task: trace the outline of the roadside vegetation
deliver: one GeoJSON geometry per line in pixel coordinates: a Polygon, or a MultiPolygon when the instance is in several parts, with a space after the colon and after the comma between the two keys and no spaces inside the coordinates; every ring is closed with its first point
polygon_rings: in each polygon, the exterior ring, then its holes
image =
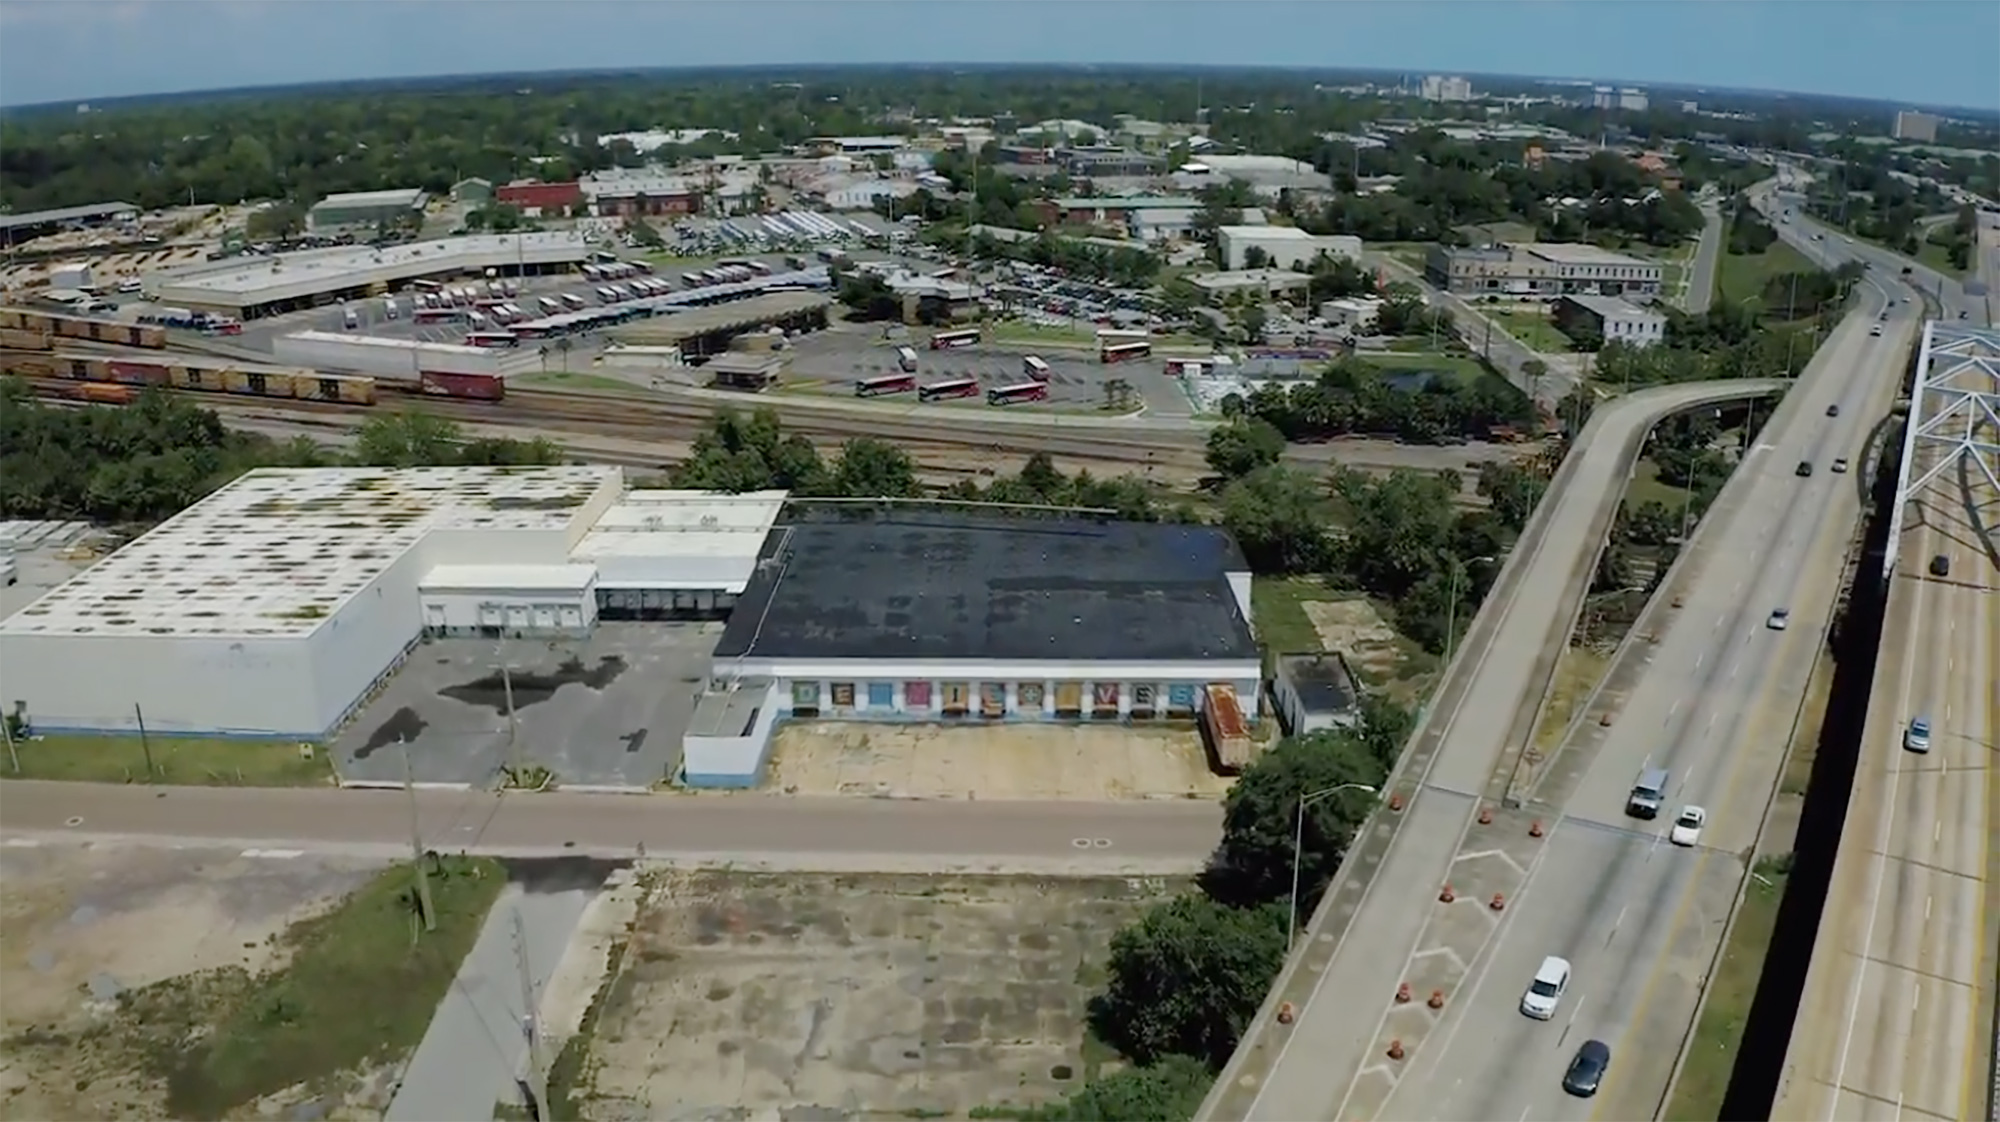
{"type": "Polygon", "coordinates": [[[327,754],[317,746],[283,742],[166,736],[36,736],[31,739],[20,737],[18,723],[10,723],[11,746],[0,764],[0,779],[28,779],[196,786],[298,786],[331,785],[335,779],[327,754]]]}

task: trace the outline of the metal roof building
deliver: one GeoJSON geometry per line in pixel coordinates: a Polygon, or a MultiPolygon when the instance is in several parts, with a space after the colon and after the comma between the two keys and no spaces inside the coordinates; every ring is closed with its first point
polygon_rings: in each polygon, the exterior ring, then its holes
{"type": "Polygon", "coordinates": [[[422,211],[428,199],[427,193],[418,187],[361,192],[342,193],[326,196],[308,211],[308,227],[315,231],[396,221],[409,218],[422,211]]]}
{"type": "Polygon", "coordinates": [[[32,239],[71,225],[89,225],[126,218],[132,218],[141,213],[141,208],[133,204],[115,201],[16,214],[0,214],[0,243],[11,244],[32,239]]]}
{"type": "Polygon", "coordinates": [[[323,298],[346,299],[369,295],[421,278],[446,278],[478,274],[489,268],[512,274],[569,271],[584,262],[593,248],[579,234],[573,231],[460,237],[380,247],[347,246],[262,257],[237,257],[154,272],[155,296],[160,303],[226,313],[248,319],[308,305],[323,298]]]}

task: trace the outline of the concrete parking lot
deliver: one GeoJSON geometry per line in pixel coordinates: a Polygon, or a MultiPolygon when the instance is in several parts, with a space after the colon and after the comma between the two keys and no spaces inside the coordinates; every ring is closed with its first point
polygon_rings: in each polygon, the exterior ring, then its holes
{"type": "Polygon", "coordinates": [[[584,1116],[610,1118],[733,1119],[967,1118],[980,1108],[1021,1108],[1054,1100],[1092,1076],[1102,1056],[1084,1042],[1084,1008],[1113,931],[1178,885],[1156,880],[903,876],[795,876],[714,871],[662,874],[632,924],[623,969],[602,989],[601,1011],[572,1097],[584,1116]]]}
{"type": "MultiPolygon", "coordinates": [[[[797,380],[823,380],[828,394],[851,395],[854,380],[899,371],[896,346],[908,344],[918,351],[918,377],[924,381],[975,377],[985,389],[1026,381],[1022,361],[1025,356],[1038,353],[1051,368],[1049,401],[1070,408],[1102,408],[1106,403],[1106,383],[1114,378],[1126,381],[1148,413],[1171,416],[1190,416],[1194,405],[1177,380],[1165,375],[1163,361],[1157,358],[1108,366],[1077,353],[1013,344],[984,342],[973,347],[933,352],[927,348],[928,328],[898,333],[885,340],[879,325],[846,325],[797,340],[790,375],[797,380]]],[[[884,399],[905,406],[911,399],[906,395],[884,399]]],[[[983,404],[983,399],[966,398],[955,403],[983,404]]]]}
{"type": "Polygon", "coordinates": [[[475,786],[497,785],[517,756],[521,766],[546,768],[566,788],[644,789],[668,779],[679,765],[681,740],[695,700],[707,681],[710,654],[721,633],[721,623],[605,622],[587,640],[438,640],[419,644],[383,690],[337,739],[333,751],[340,779],[346,784],[400,785],[405,777],[398,742],[407,743],[412,772],[418,783],[475,786]],[[517,726],[510,737],[503,665],[508,667],[517,726]]]}

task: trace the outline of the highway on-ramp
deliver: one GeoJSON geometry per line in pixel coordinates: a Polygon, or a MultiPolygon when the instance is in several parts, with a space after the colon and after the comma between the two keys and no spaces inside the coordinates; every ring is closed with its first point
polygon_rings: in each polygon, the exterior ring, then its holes
{"type": "Polygon", "coordinates": [[[1504,913],[1491,913],[1483,891],[1449,906],[1432,902],[1422,936],[1406,949],[1382,947],[1385,970],[1422,975],[1419,988],[1444,987],[1444,1010],[1385,1002],[1378,986],[1373,1054],[1325,1117],[1439,1120],[1645,1118],[1660,1110],[1735,902],[1838,598],[1843,563],[1861,513],[1860,475],[1828,471],[1833,458],[1859,462],[1873,426],[1890,406],[1916,320],[1893,317],[1880,337],[1869,334],[1884,295],[1867,288],[1860,314],[1844,323],[1758,438],[1608,677],[1608,685],[1545,768],[1522,809],[1468,835],[1454,864],[1459,870],[1497,850],[1516,868],[1504,913]],[[1543,959],[1553,954],[1569,961],[1574,975],[1551,1020],[1539,1022],[1520,1013],[1521,997],[1543,959]],[[1611,1046],[1611,1069],[1594,1101],[1565,1094],[1561,1076],[1580,1044],[1593,1038],[1611,1046]],[[1665,768],[1669,776],[1659,817],[1647,820],[1626,813],[1634,782],[1645,767],[1665,768]],[[1694,846],[1673,846],[1666,835],[1680,808],[1706,807],[1709,822],[1694,846]],[[1430,955],[1466,964],[1457,977],[1424,971],[1430,955]],[[1521,814],[1543,822],[1544,838],[1526,837],[1521,814]],[[1403,1043],[1403,1061],[1383,1055],[1395,1038],[1403,1043]],[[1770,617],[1789,613],[1781,630],[1770,617]]]}
{"type": "MultiPolygon", "coordinates": [[[[1780,388],[1782,383],[1709,384],[1656,388],[1601,403],[1512,552],[1452,666],[1426,720],[1407,750],[1396,790],[1409,798],[1401,813],[1381,813],[1347,858],[1347,872],[1334,888],[1201,1114],[1203,1118],[1293,1121],[1331,1118],[1359,1068],[1372,1062],[1377,1017],[1431,914],[1460,835],[1478,804],[1492,794],[1504,750],[1526,743],[1556,658],[1563,648],[1644,435],[1668,412],[1780,388]],[[1270,1009],[1286,1000],[1298,1006],[1296,1024],[1276,1024],[1270,1009]]],[[[1505,861],[1495,856],[1485,875],[1505,876],[1505,861]]],[[[1480,875],[1470,875],[1461,891],[1473,899],[1480,875]]],[[[1448,969],[1450,956],[1439,955],[1427,965],[1448,969]]]]}

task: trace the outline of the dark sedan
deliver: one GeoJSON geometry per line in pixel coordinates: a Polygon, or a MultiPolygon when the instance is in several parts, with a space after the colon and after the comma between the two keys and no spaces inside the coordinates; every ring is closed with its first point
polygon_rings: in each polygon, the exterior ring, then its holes
{"type": "Polygon", "coordinates": [[[1610,1063],[1611,1053],[1609,1047],[1602,1042],[1594,1039],[1585,1041],[1579,1048],[1563,1078],[1563,1089],[1571,1095],[1588,1098],[1596,1094],[1610,1063]]]}

